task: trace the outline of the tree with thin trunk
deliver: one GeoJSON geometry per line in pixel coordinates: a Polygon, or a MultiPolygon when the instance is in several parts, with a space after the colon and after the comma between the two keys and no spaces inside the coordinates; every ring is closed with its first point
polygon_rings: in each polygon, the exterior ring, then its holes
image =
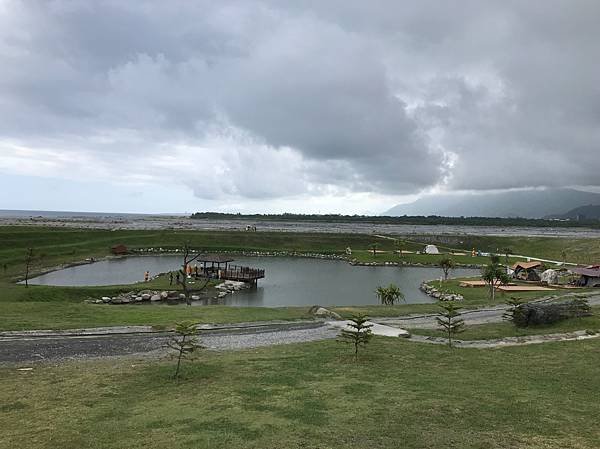
{"type": "Polygon", "coordinates": [[[490,299],[493,301],[495,300],[495,294],[496,288],[500,285],[505,285],[509,282],[509,278],[505,270],[499,263],[499,257],[493,254],[490,258],[490,263],[482,269],[482,278],[488,287],[490,299]]]}
{"type": "Polygon", "coordinates": [[[174,356],[177,358],[176,370],[173,376],[174,379],[178,377],[180,371],[181,363],[184,358],[189,358],[196,350],[204,348],[199,342],[198,333],[195,323],[187,322],[179,322],[181,323],[176,323],[174,331],[175,335],[168,340],[167,346],[175,352],[174,356]]]}
{"type": "Polygon", "coordinates": [[[505,258],[505,263],[507,267],[510,265],[510,258],[509,260],[510,254],[514,251],[509,247],[504,247],[502,251],[504,252],[505,258]]]}
{"type": "Polygon", "coordinates": [[[358,358],[359,347],[364,347],[368,344],[372,336],[371,328],[373,325],[368,322],[368,317],[365,315],[360,314],[352,316],[347,326],[351,329],[346,328],[342,329],[339,337],[341,342],[352,344],[354,347],[354,358],[356,362],[358,358]]]}
{"type": "Polygon", "coordinates": [[[400,258],[402,258],[403,254],[403,251],[405,247],[405,242],[399,239],[396,239],[394,243],[394,244],[396,251],[400,258]]]}
{"type": "Polygon", "coordinates": [[[369,247],[371,250],[373,254],[373,257],[376,257],[378,248],[380,247],[379,243],[375,242],[376,243],[372,243],[369,247]]]}
{"type": "Polygon", "coordinates": [[[453,301],[447,301],[439,304],[441,310],[436,318],[438,324],[446,334],[448,342],[448,346],[452,348],[453,341],[453,337],[457,334],[465,330],[464,320],[460,316],[459,310],[462,309],[455,305],[453,301]]]}
{"type": "Polygon", "coordinates": [[[444,277],[445,282],[448,278],[449,272],[453,269],[454,269],[455,265],[454,261],[449,257],[445,257],[440,260],[439,264],[442,269],[444,277]]]}
{"type": "Polygon", "coordinates": [[[25,260],[25,266],[24,279],[26,289],[28,287],[28,283],[31,270],[35,261],[35,256],[34,249],[30,247],[30,248],[27,249],[25,260]]]}
{"type": "Polygon", "coordinates": [[[564,250],[561,251],[561,255],[563,266],[566,262],[567,254],[568,253],[564,250]]]}
{"type": "Polygon", "coordinates": [[[196,260],[200,257],[200,252],[192,256],[192,251],[188,242],[185,242],[183,249],[183,260],[181,268],[179,271],[180,275],[178,280],[176,281],[181,287],[185,296],[186,303],[189,307],[191,304],[191,299],[192,293],[196,293],[201,291],[205,289],[210,281],[211,280],[207,278],[203,286],[199,288],[190,289],[188,283],[188,267],[192,262],[196,260]]]}
{"type": "Polygon", "coordinates": [[[394,305],[395,302],[401,300],[406,300],[404,295],[399,288],[399,287],[394,284],[391,284],[387,287],[379,286],[375,291],[376,295],[380,300],[381,304],[386,305],[394,305]]]}

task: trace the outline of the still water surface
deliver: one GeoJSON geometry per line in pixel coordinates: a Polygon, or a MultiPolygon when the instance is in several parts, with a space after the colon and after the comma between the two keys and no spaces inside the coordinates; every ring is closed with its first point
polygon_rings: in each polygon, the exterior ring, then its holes
{"type": "MultiPolygon", "coordinates": [[[[421,303],[432,302],[432,299],[419,290],[420,283],[424,280],[435,279],[441,277],[441,268],[405,267],[372,267],[352,266],[343,261],[282,257],[241,257],[235,257],[233,264],[265,269],[265,279],[260,280],[257,288],[235,293],[226,297],[223,303],[235,306],[255,306],[274,307],[278,306],[331,305],[343,305],[378,304],[374,291],[378,285],[397,284],[404,294],[408,303],[421,303]]],[[[126,284],[134,283],[142,280],[146,270],[150,271],[151,275],[177,269],[181,263],[181,256],[145,256],[113,259],[65,269],[42,275],[30,281],[31,284],[66,286],[92,286],[126,284]]],[[[479,274],[479,270],[469,269],[457,269],[450,274],[455,277],[471,276],[479,274]]]]}

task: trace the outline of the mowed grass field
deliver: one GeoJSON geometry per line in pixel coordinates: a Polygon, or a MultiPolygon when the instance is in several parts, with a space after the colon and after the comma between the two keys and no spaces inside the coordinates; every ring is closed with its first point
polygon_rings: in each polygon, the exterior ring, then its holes
{"type": "MultiPolygon", "coordinates": [[[[24,273],[24,262],[27,248],[33,248],[36,256],[34,272],[93,257],[100,258],[109,255],[111,246],[122,243],[131,248],[181,248],[186,241],[194,248],[205,251],[291,251],[310,253],[344,254],[347,247],[352,248],[355,255],[365,261],[399,261],[393,240],[378,238],[372,235],[225,231],[118,231],[33,227],[0,227],[0,330],[43,329],[56,329],[119,325],[153,325],[161,327],[170,326],[176,321],[188,319],[204,323],[220,323],[280,319],[285,320],[307,318],[305,307],[271,308],[233,308],[222,306],[194,307],[190,308],[159,305],[150,307],[135,305],[106,306],[84,303],[85,299],[113,295],[123,291],[146,289],[146,284],[106,287],[57,287],[33,286],[29,288],[13,283],[24,273]],[[376,242],[382,252],[372,257],[368,247],[376,242]]],[[[528,238],[504,238],[490,237],[477,240],[482,251],[489,251],[508,246],[515,252],[529,254],[545,258],[554,256],[564,250],[569,254],[576,248],[586,247],[594,255],[599,242],[590,239],[528,238]]],[[[436,305],[399,305],[394,307],[374,306],[336,308],[344,317],[358,311],[374,316],[389,316],[436,311],[436,305]]],[[[490,304],[485,289],[475,289],[466,295],[465,308],[490,304]]],[[[400,259],[409,263],[437,264],[443,256],[407,254],[400,259]]],[[[460,256],[459,263],[485,263],[487,258],[460,256]]],[[[425,245],[406,240],[403,246],[406,250],[421,250],[425,245]]],[[[464,242],[465,247],[455,249],[468,251],[472,242],[464,242]]],[[[442,241],[439,249],[450,250],[442,241]]]]}
{"type": "Polygon", "coordinates": [[[171,380],[175,362],[131,359],[68,362],[58,365],[34,365],[32,371],[18,371],[15,366],[0,368],[0,426],[2,433],[0,448],[53,448],[70,449],[93,448],[209,448],[214,449],[351,448],[564,449],[595,449],[600,447],[600,375],[600,340],[545,344],[489,350],[461,349],[414,343],[395,338],[376,337],[355,364],[349,347],[334,340],[224,353],[204,352],[197,361],[184,364],[182,380],[171,380]]]}

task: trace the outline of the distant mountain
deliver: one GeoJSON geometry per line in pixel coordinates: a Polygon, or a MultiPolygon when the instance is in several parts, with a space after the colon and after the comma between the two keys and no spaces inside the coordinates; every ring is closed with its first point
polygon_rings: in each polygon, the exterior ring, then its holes
{"type": "Polygon", "coordinates": [[[548,216],[545,218],[556,219],[581,220],[600,220],[600,204],[598,205],[587,205],[574,208],[563,214],[556,214],[548,216]]]}
{"type": "Polygon", "coordinates": [[[410,215],[426,216],[433,215],[453,217],[508,217],[541,218],[562,213],[577,207],[593,204],[600,204],[600,194],[564,188],[566,189],[557,189],[511,191],[495,193],[484,193],[462,194],[455,193],[432,195],[425,196],[411,203],[398,205],[383,213],[383,215],[397,216],[410,215]]]}

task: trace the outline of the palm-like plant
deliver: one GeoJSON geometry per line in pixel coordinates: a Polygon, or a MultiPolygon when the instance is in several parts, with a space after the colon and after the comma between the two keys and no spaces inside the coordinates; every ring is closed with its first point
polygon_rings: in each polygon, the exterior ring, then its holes
{"type": "Polygon", "coordinates": [[[399,288],[399,287],[394,284],[390,284],[388,287],[378,286],[375,292],[380,301],[384,305],[394,305],[394,303],[400,300],[406,300],[404,295],[399,288]]]}
{"type": "Polygon", "coordinates": [[[373,257],[376,257],[377,251],[380,245],[378,245],[380,244],[376,242],[371,244],[370,243],[369,247],[373,254],[373,257]]]}
{"type": "Polygon", "coordinates": [[[448,277],[449,273],[455,266],[454,261],[449,257],[445,257],[441,259],[439,263],[441,268],[442,268],[444,276],[444,281],[446,281],[448,277]]]}
{"type": "Polygon", "coordinates": [[[405,247],[405,242],[399,239],[397,239],[396,241],[395,239],[394,246],[397,252],[400,258],[401,257],[403,256],[403,251],[405,247]]]}
{"type": "Polygon", "coordinates": [[[504,252],[505,256],[505,262],[506,266],[509,266],[509,258],[510,254],[514,251],[509,247],[506,247],[501,250],[504,252]]]}

